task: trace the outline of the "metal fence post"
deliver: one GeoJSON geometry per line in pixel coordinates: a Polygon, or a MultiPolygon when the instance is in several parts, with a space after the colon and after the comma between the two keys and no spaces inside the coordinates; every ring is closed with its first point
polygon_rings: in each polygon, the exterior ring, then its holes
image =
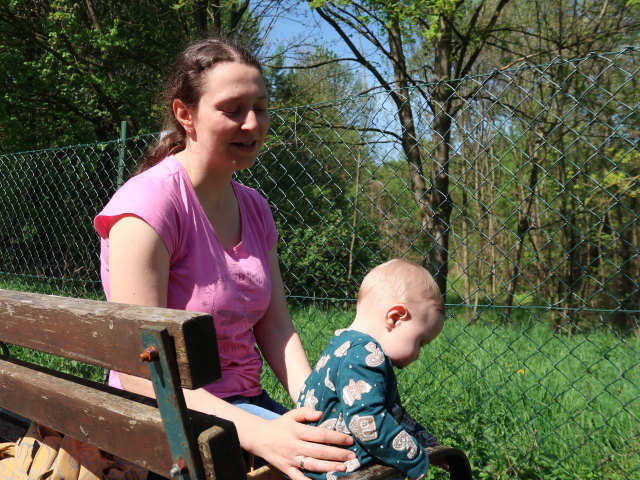
{"type": "Polygon", "coordinates": [[[127,122],[123,120],[121,123],[121,130],[119,150],[118,169],[117,185],[118,189],[123,183],[126,149],[127,127],[127,122]]]}

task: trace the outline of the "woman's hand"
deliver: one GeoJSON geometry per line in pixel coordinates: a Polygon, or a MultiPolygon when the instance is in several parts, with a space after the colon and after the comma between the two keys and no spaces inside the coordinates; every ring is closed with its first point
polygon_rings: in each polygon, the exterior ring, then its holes
{"type": "Polygon", "coordinates": [[[319,472],[339,471],[344,472],[346,468],[343,462],[355,458],[355,453],[345,448],[340,448],[332,445],[348,446],[353,444],[353,439],[346,434],[304,424],[301,422],[317,421],[323,413],[306,407],[290,411],[278,419],[269,421],[265,420],[254,434],[251,451],[264,459],[293,480],[302,480],[306,478],[300,464],[304,463],[304,470],[319,472]]]}

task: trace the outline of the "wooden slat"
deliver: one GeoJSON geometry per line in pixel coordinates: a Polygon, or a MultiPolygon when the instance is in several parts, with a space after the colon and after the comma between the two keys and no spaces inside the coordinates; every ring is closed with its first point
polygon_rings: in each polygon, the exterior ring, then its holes
{"type": "Polygon", "coordinates": [[[142,349],[139,331],[146,325],[164,325],[173,338],[182,386],[186,388],[198,388],[217,380],[220,376],[216,337],[211,316],[195,312],[128,305],[23,292],[18,292],[0,289],[0,340],[9,343],[142,377],[149,378],[148,366],[138,359],[142,349]]]}
{"type": "MultiPolygon", "coordinates": [[[[403,480],[404,476],[397,470],[388,466],[380,464],[373,464],[357,470],[349,475],[342,477],[346,480],[403,480]]],[[[247,474],[247,480],[280,480],[287,478],[280,471],[269,465],[268,465],[252,471],[247,474]]]]}
{"type": "MultiPolygon", "coordinates": [[[[243,480],[247,478],[246,469],[235,426],[232,422],[215,417],[202,415],[206,420],[209,427],[198,436],[198,443],[206,478],[218,480],[243,480]],[[210,426],[213,419],[215,426],[210,426]]],[[[192,422],[194,429],[198,430],[198,421],[195,414],[200,415],[199,412],[193,412],[192,422]]]]}
{"type": "Polygon", "coordinates": [[[108,452],[166,476],[172,464],[172,460],[158,408],[107,391],[107,387],[96,389],[70,380],[61,375],[50,374],[30,368],[13,361],[0,359],[0,406],[77,439],[93,445],[108,452]]]}
{"type": "MultiPolygon", "coordinates": [[[[169,477],[169,471],[173,463],[160,413],[154,400],[130,393],[113,389],[106,386],[14,360],[0,358],[0,434],[4,441],[16,441],[12,428],[21,434],[27,429],[22,416],[132,462],[165,477],[169,477]]],[[[206,480],[237,480],[245,478],[246,474],[237,432],[232,422],[192,410],[187,410],[193,430],[198,442],[206,480]]]]}
{"type": "Polygon", "coordinates": [[[405,477],[397,470],[388,466],[379,464],[374,464],[358,470],[347,476],[343,477],[344,479],[355,480],[401,480],[405,477]]]}

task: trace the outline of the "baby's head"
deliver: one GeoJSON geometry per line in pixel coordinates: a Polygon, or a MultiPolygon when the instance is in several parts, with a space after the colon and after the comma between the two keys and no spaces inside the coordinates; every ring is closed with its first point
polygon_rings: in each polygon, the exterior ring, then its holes
{"type": "Polygon", "coordinates": [[[439,289],[430,273],[420,265],[403,259],[394,259],[375,267],[363,279],[357,299],[356,317],[350,328],[369,334],[380,343],[385,353],[396,367],[404,367],[417,360],[420,348],[433,340],[442,330],[444,319],[444,302],[439,289]]]}

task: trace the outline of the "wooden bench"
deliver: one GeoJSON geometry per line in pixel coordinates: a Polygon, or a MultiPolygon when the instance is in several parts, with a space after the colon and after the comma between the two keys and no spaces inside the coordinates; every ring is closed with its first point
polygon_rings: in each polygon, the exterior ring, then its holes
{"type": "MultiPolygon", "coordinates": [[[[0,441],[14,441],[24,433],[31,420],[136,464],[161,477],[230,480],[244,479],[267,480],[284,478],[280,472],[266,467],[247,473],[244,453],[240,447],[235,426],[231,422],[186,408],[181,388],[195,389],[217,380],[220,374],[212,316],[199,313],[11,291],[0,289],[0,341],[149,379],[153,382],[157,401],[11,358],[0,350],[0,441]]],[[[468,460],[459,450],[442,446],[430,451],[431,462],[443,460],[450,465],[452,479],[465,480],[471,478],[468,460]]],[[[348,477],[352,480],[399,480],[403,477],[394,469],[380,464],[356,471],[348,477]]]]}
{"type": "Polygon", "coordinates": [[[16,415],[29,419],[138,465],[163,477],[236,480],[247,476],[234,424],[225,420],[186,409],[181,388],[195,389],[216,380],[220,374],[213,323],[210,316],[191,312],[125,305],[29,293],[0,290],[0,341],[153,380],[158,402],[99,384],[53,371],[4,356],[0,358],[0,407],[11,413],[3,413],[4,425],[0,433],[5,437],[11,434],[7,425],[17,426],[16,415]]]}

